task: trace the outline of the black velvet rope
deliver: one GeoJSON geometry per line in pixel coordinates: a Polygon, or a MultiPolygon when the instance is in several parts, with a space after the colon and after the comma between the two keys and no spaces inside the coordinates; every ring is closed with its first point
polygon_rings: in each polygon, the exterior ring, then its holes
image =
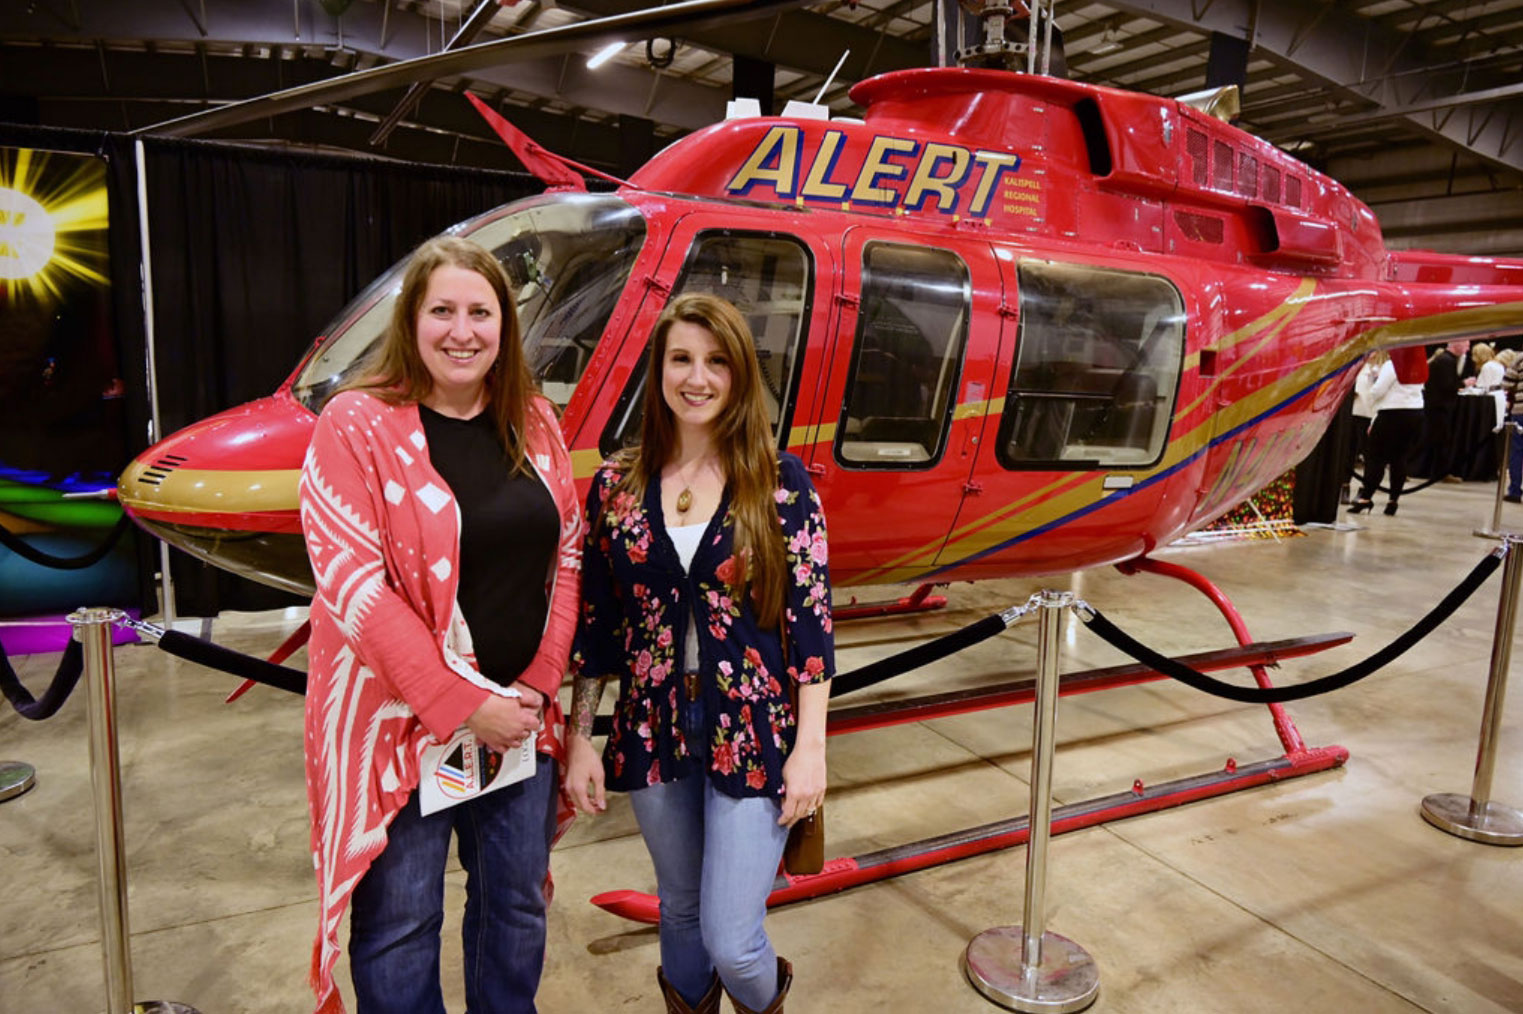
{"type": "Polygon", "coordinates": [[[127,515],[123,513],[103,543],[96,548],[77,557],[63,558],[42,552],[7,530],[0,525],[0,544],[20,556],[36,564],[56,569],[70,570],[88,568],[103,559],[114,547],[130,524],[127,515]]]}
{"type": "MultiPolygon", "coordinates": [[[[867,687],[912,670],[932,663],[1003,632],[1008,625],[1000,614],[993,614],[964,627],[938,638],[894,655],[868,664],[847,674],[838,674],[831,682],[831,698],[867,687]]],[[[612,716],[602,715],[594,719],[593,735],[608,735],[612,728],[612,716]]]]}
{"type": "Polygon", "coordinates": [[[1008,627],[1000,614],[993,614],[953,632],[884,659],[873,662],[833,679],[830,694],[832,698],[856,691],[909,671],[932,663],[1003,632],[1008,627]]]}
{"type": "Polygon", "coordinates": [[[1377,671],[1404,653],[1452,615],[1501,564],[1503,553],[1497,552],[1484,557],[1466,578],[1414,626],[1368,658],[1339,672],[1294,686],[1265,688],[1240,686],[1217,680],[1143,645],[1122,631],[1095,610],[1086,622],[1091,630],[1114,647],[1159,672],[1205,693],[1239,702],[1264,704],[1289,702],[1321,694],[1347,686],[1377,671]]]}
{"type": "Polygon", "coordinates": [[[35,699],[20,681],[5,653],[0,650],[0,690],[22,717],[35,721],[45,720],[57,712],[73,691],[81,675],[83,664],[82,645],[71,638],[67,644],[58,668],[48,688],[40,699],[35,699]]]}
{"type": "Polygon", "coordinates": [[[165,632],[157,644],[159,648],[180,658],[265,685],[300,695],[306,694],[307,674],[299,670],[247,655],[186,634],[171,630],[165,632]]]}

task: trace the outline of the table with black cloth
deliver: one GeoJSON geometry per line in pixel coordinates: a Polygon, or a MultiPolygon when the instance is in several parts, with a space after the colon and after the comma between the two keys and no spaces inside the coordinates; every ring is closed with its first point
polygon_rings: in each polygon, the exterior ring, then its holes
{"type": "Polygon", "coordinates": [[[1491,482],[1497,479],[1499,456],[1499,435],[1495,432],[1505,414],[1505,399],[1499,392],[1464,394],[1457,399],[1448,443],[1442,448],[1429,448],[1425,440],[1423,448],[1410,463],[1410,474],[1415,477],[1432,478],[1437,470],[1432,458],[1435,451],[1451,464],[1451,473],[1464,480],[1491,482]]]}

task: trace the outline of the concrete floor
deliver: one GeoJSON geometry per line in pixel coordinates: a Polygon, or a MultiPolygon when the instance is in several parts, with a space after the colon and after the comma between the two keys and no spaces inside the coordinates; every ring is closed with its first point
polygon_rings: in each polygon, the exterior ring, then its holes
{"type": "MultiPolygon", "coordinates": [[[[1500,578],[1496,576],[1446,625],[1386,670],[1348,689],[1288,707],[1308,745],[1347,747],[1346,767],[1053,838],[1046,894],[1048,928],[1081,944],[1099,964],[1097,1012],[1523,1012],[1523,851],[1472,843],[1431,829],[1417,814],[1424,794],[1470,791],[1500,578]]],[[[236,681],[141,645],[116,649],[136,998],[180,1001],[208,1014],[308,1011],[305,975],[316,915],[302,780],[300,700],[263,687],[229,707],[220,702],[236,681]]],[[[1283,666],[1276,681],[1295,682],[1340,669],[1383,646],[1462,579],[1493,545],[1470,534],[1491,516],[1491,486],[1438,486],[1407,498],[1398,517],[1362,516],[1351,530],[1312,530],[1303,538],[1168,549],[1157,556],[1201,570],[1233,597],[1260,640],[1348,629],[1353,644],[1283,666]]],[[[775,942],[797,967],[791,1012],[977,1012],[998,1010],[966,984],[958,956],[982,929],[1020,922],[1025,849],[1018,847],[777,910],[768,921],[775,942]]],[[[34,764],[38,787],[0,807],[5,896],[0,908],[0,1011],[89,1013],[105,1008],[83,693],[78,695],[44,724],[0,713],[0,757],[34,764]]],[[[854,855],[1027,812],[1031,707],[1020,707],[837,737],[831,741],[830,854],[854,855]]],[[[1232,704],[1166,681],[1062,700],[1053,796],[1061,804],[1262,759],[1282,752],[1264,707],[1232,704]]],[[[658,1011],[656,933],[587,904],[594,893],[654,885],[626,800],[617,796],[606,816],[578,822],[552,857],[558,887],[540,1007],[547,1012],[658,1011]]],[[[1186,652],[1229,646],[1231,635],[1204,599],[1173,580],[1098,570],[1068,578],[953,586],[948,609],[921,617],[850,622],[838,632],[843,671],[1024,600],[1039,587],[1070,588],[1123,627],[1163,651],[1186,652]]],[[[1027,620],[1001,636],[875,693],[884,699],[975,685],[1033,672],[1036,623],[1027,620]]],[[[215,641],[246,652],[270,652],[302,617],[282,613],[223,615],[211,627],[215,641]]],[[[1500,739],[1493,799],[1523,807],[1523,704],[1517,694],[1500,739]]],[[[1064,621],[1064,671],[1111,663],[1119,656],[1070,618],[1064,621]]],[[[458,933],[446,928],[446,997],[461,1010],[458,933]]],[[[23,680],[39,692],[56,667],[57,655],[14,659],[23,680]]],[[[462,895],[459,870],[449,874],[449,916],[457,923],[462,895]]],[[[1523,508],[1508,506],[1506,520],[1523,527],[1523,508]]]]}

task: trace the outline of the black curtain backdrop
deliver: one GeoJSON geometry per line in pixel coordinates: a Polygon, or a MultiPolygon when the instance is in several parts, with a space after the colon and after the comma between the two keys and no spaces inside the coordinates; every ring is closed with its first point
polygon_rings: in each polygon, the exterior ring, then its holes
{"type": "Polygon", "coordinates": [[[1293,518],[1296,524],[1337,522],[1340,493],[1346,486],[1352,465],[1351,457],[1352,431],[1355,422],[1352,412],[1352,392],[1344,398],[1336,415],[1310,455],[1295,467],[1296,480],[1293,501],[1293,518]]]}
{"type": "MultiPolygon", "coordinates": [[[[411,164],[349,156],[293,154],[225,143],[144,139],[160,418],[165,435],[221,410],[273,393],[312,341],[351,298],[423,240],[466,218],[543,189],[540,182],[527,174],[411,164]]],[[[0,124],[0,145],[104,154],[109,161],[110,247],[116,340],[127,385],[127,460],[148,446],[149,411],[134,138],[122,135],[0,124]]],[[[211,616],[223,609],[254,610],[304,602],[294,596],[239,578],[172,550],[177,606],[183,615],[211,616]]],[[[139,533],[144,610],[157,609],[152,575],[158,570],[156,542],[139,533]]]]}

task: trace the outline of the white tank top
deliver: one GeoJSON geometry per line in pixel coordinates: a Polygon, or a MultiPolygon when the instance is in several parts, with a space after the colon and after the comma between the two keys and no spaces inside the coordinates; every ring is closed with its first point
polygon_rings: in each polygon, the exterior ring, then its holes
{"type": "MultiPolygon", "coordinates": [[[[708,521],[697,524],[667,527],[667,531],[685,571],[690,570],[692,561],[702,537],[708,526],[708,521]]],[[[697,618],[692,605],[690,607],[690,619],[684,645],[681,672],[696,672],[699,664],[699,653],[697,629],[697,618]]]]}

